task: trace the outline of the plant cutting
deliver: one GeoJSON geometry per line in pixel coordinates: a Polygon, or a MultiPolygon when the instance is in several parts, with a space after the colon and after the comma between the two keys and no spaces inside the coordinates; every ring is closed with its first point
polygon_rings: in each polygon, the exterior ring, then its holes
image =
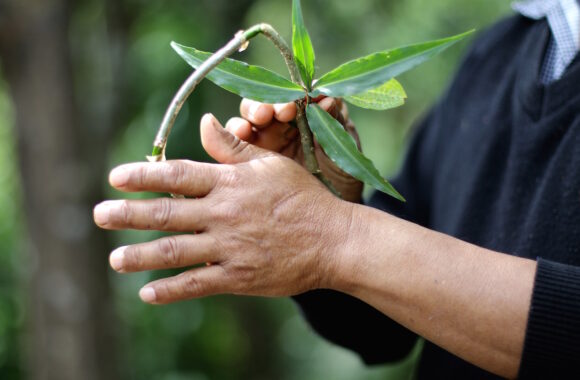
{"type": "Polygon", "coordinates": [[[382,177],[372,162],[359,150],[355,141],[344,129],[341,124],[318,106],[313,100],[320,96],[339,97],[356,106],[376,110],[385,110],[403,105],[406,98],[405,91],[395,77],[424,62],[469,35],[472,31],[450,37],[377,52],[348,62],[315,79],[315,55],[312,43],[303,19],[300,0],[292,0],[292,50],[272,26],[262,23],[238,32],[227,44],[213,54],[172,42],[171,46],[195,70],[182,85],[169,105],[153,144],[153,154],[147,158],[151,161],[163,161],[170,131],[185,101],[202,79],[207,78],[222,88],[246,98],[267,103],[295,102],[297,109],[296,126],[299,130],[306,168],[336,194],[340,196],[319,169],[314,152],[313,136],[317,140],[328,157],[342,170],[363,182],[400,200],[405,200],[388,181],[382,177]],[[234,52],[246,50],[251,39],[261,34],[268,38],[278,49],[284,59],[290,75],[290,80],[267,69],[229,58],[234,52]]]}

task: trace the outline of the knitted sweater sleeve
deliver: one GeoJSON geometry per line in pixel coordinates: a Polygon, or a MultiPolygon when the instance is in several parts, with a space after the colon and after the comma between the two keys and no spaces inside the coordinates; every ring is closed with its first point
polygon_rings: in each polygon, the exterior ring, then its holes
{"type": "Polygon", "coordinates": [[[524,379],[555,378],[580,378],[580,367],[577,362],[580,358],[580,267],[562,264],[539,258],[529,316],[523,354],[518,378],[524,379]]]}

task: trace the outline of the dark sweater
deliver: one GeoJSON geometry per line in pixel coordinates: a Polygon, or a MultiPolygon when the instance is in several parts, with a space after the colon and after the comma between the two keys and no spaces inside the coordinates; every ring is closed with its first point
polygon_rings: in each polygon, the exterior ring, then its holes
{"type": "MultiPolygon", "coordinates": [[[[561,79],[545,87],[539,83],[538,74],[549,35],[547,23],[516,16],[498,23],[476,41],[448,91],[418,128],[400,175],[393,183],[408,201],[404,204],[376,192],[369,203],[373,206],[422,225],[483,247],[512,255],[538,260],[538,264],[519,378],[580,378],[580,366],[574,361],[580,359],[580,58],[575,60],[561,79]]],[[[369,364],[388,362],[405,357],[416,340],[415,335],[364,303],[345,295],[327,290],[318,290],[296,297],[307,319],[320,334],[337,343],[355,350],[369,364]]],[[[450,354],[427,341],[417,370],[420,379],[486,379],[496,377],[450,354]]]]}

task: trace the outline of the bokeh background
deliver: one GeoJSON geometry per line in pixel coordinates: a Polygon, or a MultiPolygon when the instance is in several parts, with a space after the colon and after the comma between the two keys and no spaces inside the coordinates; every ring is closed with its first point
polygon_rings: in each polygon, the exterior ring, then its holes
{"type": "MultiPolygon", "coordinates": [[[[97,230],[92,223],[92,206],[103,199],[121,197],[106,186],[106,172],[119,163],[144,160],[169,100],[191,69],[168,47],[171,40],[213,52],[240,29],[262,21],[270,22],[290,41],[290,0],[172,0],[0,0],[0,379],[147,379],[170,380],[193,379],[409,379],[420,346],[406,362],[366,368],[357,356],[317,337],[301,318],[291,300],[220,296],[161,307],[146,306],[137,298],[137,290],[149,280],[172,272],[119,275],[107,268],[107,255],[114,246],[153,239],[161,235],[153,232],[106,232],[97,230]]],[[[508,0],[356,0],[303,0],[304,15],[317,53],[317,71],[321,73],[349,59],[378,50],[458,33],[473,28],[481,30],[510,11],[508,0]]],[[[364,111],[351,107],[351,114],[360,131],[363,148],[387,177],[396,173],[413,124],[440,95],[468,45],[468,41],[399,78],[410,96],[405,107],[386,112],[364,111]]],[[[236,114],[240,99],[206,81],[199,86],[180,115],[169,143],[168,157],[208,160],[199,142],[198,121],[204,112],[213,112],[223,121],[236,114]]],[[[264,39],[258,38],[238,58],[285,73],[282,58],[264,39]]],[[[151,194],[135,194],[136,198],[156,196],[151,194]]]]}

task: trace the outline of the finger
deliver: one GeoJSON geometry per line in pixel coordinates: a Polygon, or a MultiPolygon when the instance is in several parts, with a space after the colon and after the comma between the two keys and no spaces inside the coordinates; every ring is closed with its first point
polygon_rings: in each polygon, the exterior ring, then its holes
{"type": "Polygon", "coordinates": [[[287,157],[294,159],[296,162],[301,163],[303,162],[303,152],[300,145],[297,140],[296,143],[291,143],[287,145],[287,146],[280,150],[280,154],[281,154],[287,157]]]}
{"type": "Polygon", "coordinates": [[[262,157],[271,156],[272,152],[261,148],[240,139],[222,127],[218,120],[212,114],[207,114],[203,116],[200,125],[200,132],[202,145],[208,154],[220,163],[228,164],[232,164],[250,161],[250,160],[262,157]]]}
{"type": "Polygon", "coordinates": [[[222,267],[218,265],[209,265],[211,266],[197,268],[184,272],[176,276],[166,278],[149,283],[140,290],[139,295],[141,299],[145,302],[153,304],[163,304],[195,298],[218,294],[227,292],[227,278],[222,267]]]}
{"type": "Polygon", "coordinates": [[[267,128],[260,130],[255,136],[253,144],[262,148],[274,151],[279,152],[291,143],[297,136],[298,132],[297,128],[293,127],[286,123],[274,122],[267,128]]]}
{"type": "Polygon", "coordinates": [[[295,102],[291,102],[289,103],[281,103],[273,105],[274,113],[274,118],[282,123],[286,123],[291,121],[295,119],[297,111],[295,102]]]}
{"type": "Polygon", "coordinates": [[[327,97],[323,99],[318,103],[321,108],[329,113],[333,118],[337,119],[343,126],[345,121],[340,112],[340,108],[337,99],[331,97],[327,97]]]}
{"type": "Polygon", "coordinates": [[[270,123],[273,119],[274,115],[274,109],[272,105],[266,103],[262,103],[244,98],[240,105],[240,115],[251,123],[257,126],[266,125],[270,123]]]}
{"type": "Polygon", "coordinates": [[[207,232],[195,235],[181,235],[166,237],[150,242],[132,245],[118,248],[111,253],[109,260],[111,267],[118,272],[124,273],[160,269],[178,268],[195,265],[207,262],[215,262],[220,261],[219,252],[216,248],[216,241],[207,232]]]}
{"type": "Polygon", "coordinates": [[[128,192],[145,191],[180,194],[188,196],[205,196],[212,190],[215,185],[221,169],[218,165],[182,160],[171,160],[173,161],[156,162],[146,163],[146,162],[127,164],[119,166],[113,169],[109,176],[109,181],[112,187],[128,192]]]}
{"type": "Polygon", "coordinates": [[[337,99],[330,97],[326,97],[318,103],[321,108],[326,111],[334,118],[340,123],[344,126],[346,122],[340,110],[339,103],[338,105],[337,99]]]}
{"type": "Polygon", "coordinates": [[[349,113],[347,104],[343,100],[342,98],[338,98],[336,99],[337,101],[338,107],[344,119],[345,120],[349,120],[349,113]]]}
{"type": "Polygon", "coordinates": [[[246,141],[251,142],[253,135],[252,126],[250,122],[245,119],[238,117],[234,117],[229,119],[225,127],[227,131],[228,131],[240,139],[246,141]]]}
{"type": "Polygon", "coordinates": [[[321,94],[316,97],[312,99],[313,102],[318,103],[323,99],[329,96],[322,94],[321,94]]]}
{"type": "Polygon", "coordinates": [[[99,227],[112,230],[125,229],[152,230],[183,232],[200,231],[206,229],[210,219],[211,207],[204,206],[204,199],[183,199],[159,198],[157,199],[135,200],[118,200],[102,202],[95,207],[93,213],[94,221],[99,227]]]}

